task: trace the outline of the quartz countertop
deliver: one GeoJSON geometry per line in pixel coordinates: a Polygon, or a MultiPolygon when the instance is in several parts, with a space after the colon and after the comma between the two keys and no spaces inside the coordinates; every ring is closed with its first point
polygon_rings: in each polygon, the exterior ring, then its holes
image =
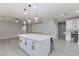
{"type": "Polygon", "coordinates": [[[30,39],[38,41],[41,41],[52,38],[53,37],[49,35],[39,34],[29,33],[31,34],[19,34],[19,36],[23,36],[30,39]]]}

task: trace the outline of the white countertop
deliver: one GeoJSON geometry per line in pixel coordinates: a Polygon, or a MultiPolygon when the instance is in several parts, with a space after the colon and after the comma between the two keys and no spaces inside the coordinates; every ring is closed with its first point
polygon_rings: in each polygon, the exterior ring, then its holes
{"type": "Polygon", "coordinates": [[[49,35],[37,34],[32,33],[30,34],[19,34],[19,36],[23,36],[28,38],[31,39],[38,41],[41,41],[52,38],[53,37],[49,35]]]}

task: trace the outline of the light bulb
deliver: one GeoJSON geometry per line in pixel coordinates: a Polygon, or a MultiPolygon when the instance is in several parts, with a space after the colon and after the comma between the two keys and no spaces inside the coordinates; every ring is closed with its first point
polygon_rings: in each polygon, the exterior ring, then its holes
{"type": "Polygon", "coordinates": [[[26,3],[23,4],[26,5],[26,3]]]}
{"type": "Polygon", "coordinates": [[[16,22],[19,22],[17,19],[16,22]]]}
{"type": "Polygon", "coordinates": [[[16,18],[16,22],[19,22],[18,18],[17,20],[16,18]]]}
{"type": "Polygon", "coordinates": [[[25,12],[24,14],[26,14],[25,12]]]}
{"type": "Polygon", "coordinates": [[[61,16],[64,16],[64,14],[61,14],[61,16]]]}
{"type": "Polygon", "coordinates": [[[26,21],[24,19],[24,24],[26,24],[26,21]]]}
{"type": "Polygon", "coordinates": [[[36,8],[35,4],[33,7],[34,8],[36,8]]]}
{"type": "Polygon", "coordinates": [[[28,22],[31,23],[31,19],[29,19],[28,22]]]}
{"type": "Polygon", "coordinates": [[[38,17],[36,15],[35,19],[36,23],[38,21],[38,17]]]}
{"type": "Polygon", "coordinates": [[[77,13],[79,13],[79,10],[74,11],[77,13]]]}

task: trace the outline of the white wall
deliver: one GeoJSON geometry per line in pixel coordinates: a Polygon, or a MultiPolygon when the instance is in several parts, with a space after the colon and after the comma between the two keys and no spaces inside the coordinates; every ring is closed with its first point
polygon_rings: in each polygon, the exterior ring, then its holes
{"type": "Polygon", "coordinates": [[[30,24],[28,25],[27,26],[27,33],[31,33],[32,31],[32,25],[30,24]]]}
{"type": "Polygon", "coordinates": [[[32,32],[41,33],[51,35],[56,39],[58,39],[58,32],[57,27],[58,29],[57,23],[52,19],[43,19],[45,20],[40,20],[44,23],[33,24],[32,27],[32,32]]]}
{"type": "Polygon", "coordinates": [[[18,23],[17,24],[13,18],[14,21],[9,21],[6,19],[4,20],[0,20],[0,39],[11,37],[15,37],[20,33],[22,33],[22,25],[18,23]]]}

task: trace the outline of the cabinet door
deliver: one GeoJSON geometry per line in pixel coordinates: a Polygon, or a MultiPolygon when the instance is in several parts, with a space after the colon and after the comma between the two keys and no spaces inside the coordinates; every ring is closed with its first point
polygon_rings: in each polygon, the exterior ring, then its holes
{"type": "Polygon", "coordinates": [[[68,30],[72,29],[72,23],[71,25],[72,21],[70,20],[66,20],[66,30],[68,30]]]}
{"type": "Polygon", "coordinates": [[[21,48],[25,49],[25,37],[20,36],[19,39],[19,43],[21,48]]]}
{"type": "Polygon", "coordinates": [[[32,40],[28,40],[30,41],[29,44],[29,50],[28,50],[30,55],[39,55],[39,50],[40,46],[39,48],[39,42],[32,40]]]}
{"type": "Polygon", "coordinates": [[[31,46],[31,41],[28,37],[27,39],[26,37],[27,43],[25,47],[26,50],[25,50],[30,56],[31,51],[30,44],[31,46]]]}
{"type": "Polygon", "coordinates": [[[35,55],[39,55],[39,51],[41,47],[39,46],[41,43],[36,41],[32,41],[31,44],[31,49],[33,54],[35,55]]]}
{"type": "Polygon", "coordinates": [[[77,19],[77,23],[78,29],[79,31],[79,19],[77,19]]]}
{"type": "Polygon", "coordinates": [[[73,19],[72,22],[72,30],[77,30],[78,29],[78,25],[76,24],[78,24],[78,20],[77,19],[73,19]]]}
{"type": "Polygon", "coordinates": [[[66,33],[66,41],[71,41],[71,33],[72,32],[68,31],[66,33]]]}

